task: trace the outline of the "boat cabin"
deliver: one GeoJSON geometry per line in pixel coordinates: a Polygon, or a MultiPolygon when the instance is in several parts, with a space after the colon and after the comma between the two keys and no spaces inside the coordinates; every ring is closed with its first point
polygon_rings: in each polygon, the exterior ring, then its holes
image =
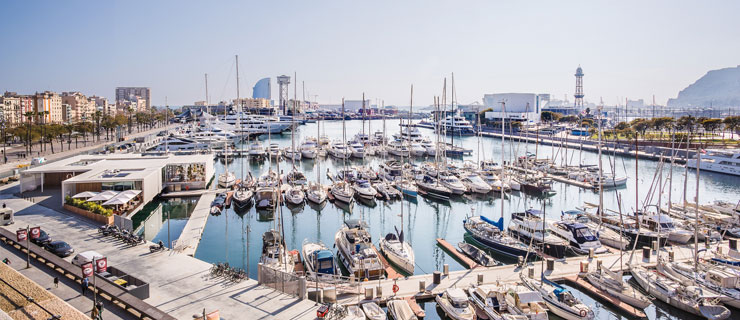
{"type": "Polygon", "coordinates": [[[458,288],[449,288],[445,290],[445,292],[447,297],[451,304],[453,308],[463,309],[468,307],[468,301],[469,303],[468,297],[462,289],[458,288]]]}

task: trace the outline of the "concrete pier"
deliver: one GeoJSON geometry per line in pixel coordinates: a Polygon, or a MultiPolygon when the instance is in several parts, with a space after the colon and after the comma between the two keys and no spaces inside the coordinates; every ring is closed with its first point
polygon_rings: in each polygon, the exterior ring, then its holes
{"type": "Polygon", "coordinates": [[[211,202],[215,199],[216,193],[213,192],[203,193],[198,202],[175,245],[173,249],[178,252],[190,256],[194,256],[200,242],[201,237],[210,213],[211,202]]]}
{"type": "MultiPolygon", "coordinates": [[[[39,226],[50,234],[54,240],[62,240],[70,244],[77,253],[93,250],[107,257],[110,265],[133,275],[150,284],[150,297],[144,301],[178,319],[192,319],[194,314],[219,310],[220,316],[226,319],[243,319],[246,317],[256,319],[315,319],[317,306],[313,302],[296,298],[266,287],[258,285],[257,281],[251,279],[236,283],[223,279],[210,276],[211,264],[170,250],[164,252],[150,253],[148,247],[151,243],[132,247],[116,239],[97,233],[97,226],[72,216],[20,199],[5,195],[4,203],[16,212],[14,225],[2,227],[13,232],[20,226],[39,226]]],[[[47,272],[57,272],[48,268],[47,272]]],[[[71,260],[73,255],[65,259],[71,260]]]]}

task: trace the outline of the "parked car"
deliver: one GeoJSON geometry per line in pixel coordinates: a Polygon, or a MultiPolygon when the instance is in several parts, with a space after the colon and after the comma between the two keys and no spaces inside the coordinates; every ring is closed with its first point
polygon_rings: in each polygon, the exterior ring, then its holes
{"type": "Polygon", "coordinates": [[[31,162],[31,165],[38,165],[46,162],[46,159],[43,157],[35,157],[37,158],[33,158],[31,162]]]}
{"type": "MultiPolygon", "coordinates": [[[[94,261],[93,260],[93,258],[98,259],[105,257],[95,251],[86,251],[76,255],[72,260],[72,264],[79,266],[81,266],[86,263],[94,261]]],[[[96,272],[97,270],[97,266],[95,266],[96,272]]]]}
{"type": "Polygon", "coordinates": [[[49,234],[44,231],[45,230],[40,230],[40,234],[38,238],[34,239],[30,239],[31,241],[40,246],[42,246],[47,243],[52,241],[52,239],[49,234]]]}
{"type": "Polygon", "coordinates": [[[51,252],[60,257],[65,257],[69,256],[74,253],[74,249],[67,243],[63,241],[52,241],[44,244],[44,249],[51,252]]]}

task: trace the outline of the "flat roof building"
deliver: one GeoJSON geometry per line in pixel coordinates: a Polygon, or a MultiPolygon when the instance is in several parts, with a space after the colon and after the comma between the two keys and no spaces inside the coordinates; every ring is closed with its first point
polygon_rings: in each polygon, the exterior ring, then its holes
{"type": "Polygon", "coordinates": [[[175,191],[184,190],[204,189],[214,176],[213,156],[209,154],[187,155],[142,156],[138,154],[111,154],[109,155],[79,155],[29,169],[21,173],[20,188],[21,192],[47,188],[61,188],[62,198],[87,191],[99,192],[111,190],[113,191],[140,190],[144,205],[166,189],[175,191]]]}

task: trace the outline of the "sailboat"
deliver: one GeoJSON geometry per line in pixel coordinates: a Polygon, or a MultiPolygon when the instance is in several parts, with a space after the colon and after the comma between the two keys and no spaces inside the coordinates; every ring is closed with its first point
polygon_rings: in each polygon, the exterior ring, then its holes
{"type": "MultiPolygon", "coordinates": [[[[244,161],[241,161],[241,172],[240,176],[243,177],[232,197],[232,201],[234,204],[236,210],[242,211],[252,204],[253,193],[249,184],[250,183],[246,180],[251,180],[251,173],[249,173],[249,179],[244,175],[244,161]]],[[[238,112],[239,118],[239,124],[241,127],[241,114],[242,116],[241,108],[239,108],[238,112]]],[[[247,142],[242,139],[241,144],[242,154],[244,151],[244,146],[247,142]]],[[[239,86],[237,80],[237,102],[240,102],[239,96],[239,86]]],[[[238,73],[237,78],[238,80],[238,73]]]]}
{"type": "MultiPolygon", "coordinates": [[[[345,179],[338,181],[334,182],[330,189],[331,194],[338,200],[345,203],[352,203],[355,191],[352,187],[350,183],[346,179],[346,175],[344,175],[345,179]]],[[[342,141],[346,141],[346,130],[344,116],[344,98],[342,101],[342,141]]],[[[343,169],[346,169],[346,158],[343,158],[343,169]]],[[[346,142],[345,145],[346,148],[346,142]]]]}
{"type": "MultiPolygon", "coordinates": [[[[228,158],[229,151],[227,147],[226,141],[224,141],[225,171],[219,175],[218,180],[218,185],[223,188],[229,188],[233,186],[235,182],[236,178],[234,174],[229,171],[228,164],[229,163],[228,158]]],[[[238,59],[238,55],[236,55],[236,67],[237,89],[237,103],[239,103],[239,84],[238,59]]],[[[228,108],[224,107],[224,116],[226,116],[228,108]]]]}
{"type": "Polygon", "coordinates": [[[292,165],[291,171],[286,175],[285,179],[289,186],[286,190],[284,196],[286,203],[293,205],[300,205],[304,203],[305,199],[305,194],[302,189],[301,185],[305,184],[306,180],[305,176],[301,171],[297,170],[296,161],[301,159],[301,152],[295,148],[295,124],[294,120],[297,114],[296,111],[296,100],[297,96],[296,92],[296,87],[294,87],[294,97],[291,121],[291,127],[293,128],[291,131],[291,145],[290,150],[286,150],[283,154],[288,154],[288,158],[291,159],[292,165]]]}
{"type": "Polygon", "coordinates": [[[396,228],[394,234],[393,232],[386,234],[385,238],[380,240],[379,244],[381,252],[395,265],[408,274],[413,274],[414,272],[415,259],[413,250],[410,244],[404,241],[403,220],[403,203],[401,203],[401,232],[396,228]]]}
{"type": "MultiPolygon", "coordinates": [[[[320,161],[316,161],[316,182],[309,182],[308,187],[306,193],[306,198],[310,201],[316,204],[321,204],[325,202],[327,198],[327,195],[323,185],[321,185],[320,180],[320,161]]],[[[317,122],[317,136],[320,136],[320,124],[321,123],[317,122]]]]}

